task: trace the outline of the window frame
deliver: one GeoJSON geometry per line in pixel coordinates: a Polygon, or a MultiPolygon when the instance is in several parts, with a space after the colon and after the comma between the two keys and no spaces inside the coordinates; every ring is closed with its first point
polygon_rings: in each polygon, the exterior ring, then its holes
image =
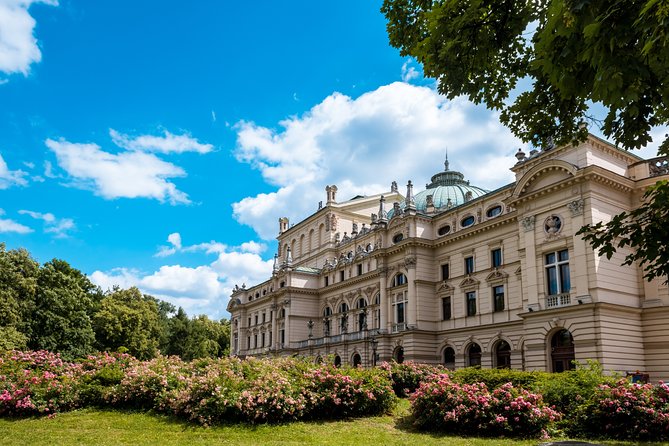
{"type": "Polygon", "coordinates": [[[505,288],[503,284],[501,285],[496,285],[492,286],[493,310],[495,312],[499,312],[504,311],[505,307],[505,288]],[[498,292],[498,289],[501,289],[501,293],[498,292]]]}
{"type": "Polygon", "coordinates": [[[564,250],[555,251],[544,254],[544,263],[547,295],[551,296],[556,295],[569,293],[571,289],[571,276],[569,266],[569,249],[562,249],[564,250]],[[549,256],[553,256],[553,260],[549,260],[549,256]],[[565,258],[563,260],[563,253],[565,258]],[[551,276],[553,272],[554,277],[551,276]]]}
{"type": "Polygon", "coordinates": [[[465,302],[466,316],[469,317],[475,316],[477,313],[477,299],[476,292],[477,291],[474,290],[465,292],[465,302]]]}
{"type": "Polygon", "coordinates": [[[474,256],[472,255],[473,256],[468,256],[464,258],[464,267],[465,275],[469,275],[474,273],[475,271],[475,267],[474,256]]]}

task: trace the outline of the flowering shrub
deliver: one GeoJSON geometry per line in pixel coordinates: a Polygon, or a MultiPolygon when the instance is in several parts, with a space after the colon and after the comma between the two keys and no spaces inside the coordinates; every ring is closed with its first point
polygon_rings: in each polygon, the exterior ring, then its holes
{"type": "Polygon", "coordinates": [[[416,425],[423,429],[440,430],[469,435],[529,437],[546,436],[549,424],[559,418],[560,414],[544,404],[540,395],[516,388],[510,382],[490,392],[485,384],[459,384],[452,381],[445,373],[432,380],[424,382],[411,397],[412,408],[416,425]]]}
{"type": "Polygon", "coordinates": [[[650,384],[632,384],[624,378],[612,385],[603,385],[599,387],[593,396],[579,408],[577,412],[576,422],[570,432],[583,435],[613,438],[619,440],[627,440],[664,441],[669,440],[669,385],[662,382],[656,385],[650,384]]]}
{"type": "Polygon", "coordinates": [[[406,361],[400,364],[393,361],[392,363],[385,362],[381,364],[380,368],[386,371],[389,375],[392,382],[393,389],[398,397],[404,397],[414,392],[420,385],[424,381],[431,379],[435,376],[440,374],[445,373],[446,369],[442,366],[417,363],[410,361],[406,361]]]}

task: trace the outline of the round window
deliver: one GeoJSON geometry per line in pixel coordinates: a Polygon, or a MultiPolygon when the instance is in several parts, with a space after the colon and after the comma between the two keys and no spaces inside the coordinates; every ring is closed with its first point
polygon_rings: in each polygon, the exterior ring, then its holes
{"type": "Polygon", "coordinates": [[[473,225],[475,221],[475,217],[473,216],[468,216],[461,221],[461,226],[463,227],[467,227],[473,225]]]}
{"type": "Polygon", "coordinates": [[[445,235],[449,233],[451,229],[450,225],[444,225],[438,229],[438,235],[441,236],[445,235]]]}
{"type": "Polygon", "coordinates": [[[403,239],[403,234],[401,233],[394,235],[393,239],[393,243],[398,243],[402,241],[403,239]]]}
{"type": "Polygon", "coordinates": [[[489,218],[493,218],[499,216],[502,212],[502,206],[500,205],[496,205],[498,206],[494,206],[487,210],[486,215],[489,218]]]}

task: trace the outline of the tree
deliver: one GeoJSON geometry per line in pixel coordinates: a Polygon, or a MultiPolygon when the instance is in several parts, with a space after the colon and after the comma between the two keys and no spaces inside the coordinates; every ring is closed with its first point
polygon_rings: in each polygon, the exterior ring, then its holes
{"type": "Polygon", "coordinates": [[[30,319],[34,310],[39,264],[31,258],[30,254],[24,249],[6,251],[5,243],[0,243],[0,349],[22,349],[26,348],[30,333],[30,319]]]}
{"type": "Polygon", "coordinates": [[[93,316],[93,326],[95,330],[96,345],[100,350],[117,351],[123,347],[132,355],[142,360],[155,358],[164,334],[158,302],[154,297],[144,295],[135,287],[125,290],[116,287],[105,295],[100,304],[99,311],[93,316]]]}
{"type": "MultiPolygon", "coordinates": [[[[438,91],[450,98],[465,95],[472,101],[500,111],[500,119],[517,137],[536,146],[551,142],[562,145],[583,140],[587,137],[586,121],[599,125],[603,133],[625,149],[635,149],[646,146],[651,140],[650,131],[654,127],[669,123],[669,1],[665,0],[384,0],[382,11],[388,20],[387,28],[391,45],[399,48],[402,55],[415,57],[422,64],[425,75],[438,79],[438,91]],[[602,121],[587,114],[591,103],[600,104],[607,112],[602,121]],[[531,83],[531,87],[512,98],[520,80],[531,83]]],[[[646,278],[666,274],[662,267],[669,262],[667,250],[643,249],[647,242],[662,243],[658,233],[650,231],[639,232],[644,226],[629,225],[626,218],[616,218],[608,224],[586,229],[590,241],[603,248],[599,253],[609,255],[615,248],[613,238],[602,234],[620,234],[629,246],[642,249],[638,260],[645,260],[646,278]]],[[[652,202],[659,199],[666,203],[669,191],[656,186],[650,188],[640,212],[646,215],[653,214],[652,202]]],[[[669,155],[669,135],[659,146],[659,155],[669,155]]]]}
{"type": "Polygon", "coordinates": [[[93,345],[95,338],[90,319],[95,307],[93,297],[98,290],[83,273],[73,268],[66,261],[55,259],[43,265],[39,272],[37,280],[37,289],[35,297],[35,308],[31,318],[31,331],[29,347],[33,349],[43,349],[61,353],[68,357],[78,357],[91,353],[94,349],[93,345]]]}

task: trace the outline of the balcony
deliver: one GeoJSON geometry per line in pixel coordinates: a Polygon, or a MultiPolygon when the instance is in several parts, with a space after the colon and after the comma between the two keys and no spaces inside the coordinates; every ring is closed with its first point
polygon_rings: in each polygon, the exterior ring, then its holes
{"type": "Polygon", "coordinates": [[[659,157],[650,159],[646,161],[648,165],[649,171],[649,176],[652,177],[669,174],[669,157],[665,156],[663,157],[659,157]]]}
{"type": "Polygon", "coordinates": [[[405,323],[395,323],[397,324],[393,324],[391,328],[392,333],[397,333],[408,330],[407,329],[407,324],[405,323]]]}
{"type": "Polygon", "coordinates": [[[546,297],[546,307],[547,309],[567,306],[571,304],[571,299],[569,293],[562,293],[560,294],[550,295],[546,297]]]}

